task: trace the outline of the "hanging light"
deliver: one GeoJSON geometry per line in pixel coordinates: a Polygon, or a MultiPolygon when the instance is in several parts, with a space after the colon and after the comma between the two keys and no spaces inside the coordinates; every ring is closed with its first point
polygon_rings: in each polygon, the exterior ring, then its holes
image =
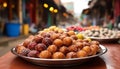
{"type": "Polygon", "coordinates": [[[42,5],[46,8],[48,8],[48,5],[49,4],[45,3],[42,5]]]}
{"type": "Polygon", "coordinates": [[[54,8],[52,6],[51,8],[50,6],[49,11],[53,12],[54,8]]]}
{"type": "Polygon", "coordinates": [[[57,13],[59,11],[56,9],[54,9],[54,13],[57,13]]]}
{"type": "Polygon", "coordinates": [[[5,1],[3,4],[3,7],[7,7],[7,3],[5,1]]]}

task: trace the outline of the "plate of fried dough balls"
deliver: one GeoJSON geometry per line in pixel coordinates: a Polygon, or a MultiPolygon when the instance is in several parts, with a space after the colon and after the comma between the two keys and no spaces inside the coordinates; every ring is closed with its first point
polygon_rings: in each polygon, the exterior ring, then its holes
{"type": "Polygon", "coordinates": [[[102,44],[101,46],[98,41],[93,41],[89,39],[80,39],[76,36],[77,34],[73,31],[65,31],[57,27],[53,26],[52,27],[45,29],[41,31],[36,35],[33,36],[33,35],[30,36],[26,39],[20,44],[19,44],[15,47],[11,49],[11,52],[16,55],[34,64],[46,66],[68,66],[80,64],[92,58],[99,56],[103,54],[107,51],[106,46],[105,48],[102,44]]]}

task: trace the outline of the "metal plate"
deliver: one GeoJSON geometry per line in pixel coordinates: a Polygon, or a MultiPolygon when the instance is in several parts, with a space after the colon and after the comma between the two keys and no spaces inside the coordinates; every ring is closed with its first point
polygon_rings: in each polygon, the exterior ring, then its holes
{"type": "Polygon", "coordinates": [[[16,49],[14,48],[11,49],[11,52],[16,55],[24,59],[24,60],[28,60],[27,61],[32,63],[35,64],[43,66],[56,66],[54,67],[61,66],[71,66],[80,64],[84,62],[86,62],[91,59],[99,56],[102,55],[107,52],[107,48],[102,45],[100,45],[101,50],[100,51],[100,52],[95,55],[86,57],[78,58],[64,59],[45,59],[39,58],[35,58],[24,56],[17,54],[16,49]]]}
{"type": "Polygon", "coordinates": [[[116,42],[117,43],[120,39],[120,38],[103,38],[93,37],[89,37],[93,40],[96,40],[100,42],[101,43],[112,43],[116,42]]]}

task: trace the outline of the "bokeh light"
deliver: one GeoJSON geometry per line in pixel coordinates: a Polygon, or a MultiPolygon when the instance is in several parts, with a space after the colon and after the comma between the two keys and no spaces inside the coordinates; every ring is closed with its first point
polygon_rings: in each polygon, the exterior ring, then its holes
{"type": "Polygon", "coordinates": [[[50,7],[49,10],[50,11],[52,12],[54,9],[53,7],[50,7]]]}
{"type": "Polygon", "coordinates": [[[56,9],[54,9],[54,13],[57,13],[59,11],[56,9]]]}
{"type": "Polygon", "coordinates": [[[43,6],[46,8],[48,8],[48,4],[44,3],[43,6]]]}
{"type": "Polygon", "coordinates": [[[7,3],[5,1],[3,4],[3,7],[7,7],[7,3]]]}

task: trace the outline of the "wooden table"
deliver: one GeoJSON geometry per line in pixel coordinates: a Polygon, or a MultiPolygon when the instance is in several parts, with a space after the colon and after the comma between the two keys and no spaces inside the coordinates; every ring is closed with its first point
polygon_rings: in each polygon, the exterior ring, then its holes
{"type": "Polygon", "coordinates": [[[107,47],[108,50],[106,54],[105,54],[100,57],[98,57],[93,60],[80,65],[69,67],[58,67],[60,68],[54,67],[48,67],[38,66],[25,61],[25,60],[22,59],[16,56],[10,52],[9,52],[3,56],[1,57],[0,58],[0,69],[120,69],[120,44],[102,44],[106,47],[107,47]]]}

